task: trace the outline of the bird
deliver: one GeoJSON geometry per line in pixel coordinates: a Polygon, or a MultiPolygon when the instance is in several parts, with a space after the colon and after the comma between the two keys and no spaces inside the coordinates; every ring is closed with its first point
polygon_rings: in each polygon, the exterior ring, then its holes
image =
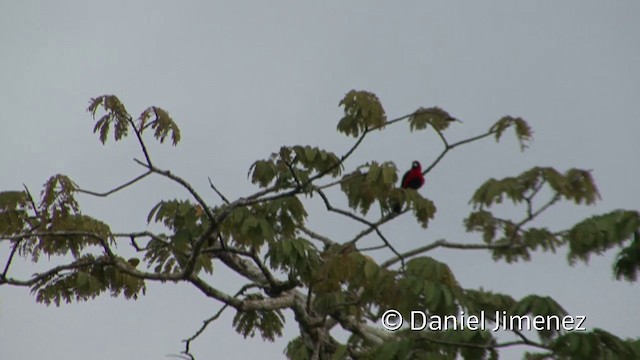
{"type": "MultiPolygon", "coordinates": [[[[411,167],[402,177],[400,186],[404,189],[412,189],[417,190],[423,186],[425,181],[424,176],[422,173],[421,165],[419,161],[413,161],[411,167]]],[[[394,207],[394,211],[398,214],[401,210],[400,204],[396,204],[394,207]]]]}
{"type": "Polygon", "coordinates": [[[404,190],[408,188],[417,190],[422,187],[425,181],[424,177],[422,173],[421,165],[419,161],[413,161],[411,169],[406,172],[402,177],[401,186],[404,190]]]}

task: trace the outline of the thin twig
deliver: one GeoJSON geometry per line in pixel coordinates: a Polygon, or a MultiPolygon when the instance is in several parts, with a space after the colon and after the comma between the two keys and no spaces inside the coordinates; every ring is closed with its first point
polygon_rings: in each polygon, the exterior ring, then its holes
{"type": "Polygon", "coordinates": [[[356,250],[360,252],[362,252],[378,250],[386,248],[386,245],[378,245],[369,247],[361,248],[357,248],[356,250]]]}
{"type": "Polygon", "coordinates": [[[187,181],[180,177],[171,173],[170,171],[157,168],[150,164],[146,164],[139,160],[134,158],[134,161],[151,171],[157,173],[170,179],[179,184],[188,191],[191,195],[202,208],[209,219],[210,223],[208,227],[195,242],[192,248],[192,253],[187,260],[182,273],[184,278],[188,278],[195,268],[196,259],[197,259],[205,242],[212,235],[215,230],[217,225],[230,213],[230,209],[227,209],[216,217],[211,210],[208,205],[196,190],[187,181]]]}
{"type": "MultiPolygon", "coordinates": [[[[222,314],[230,305],[225,303],[218,312],[211,317],[205,320],[199,329],[193,335],[188,338],[183,340],[185,344],[185,351],[181,352],[184,354],[190,356],[190,344],[203,333],[210,324],[219,318],[222,314]]],[[[249,289],[259,287],[255,284],[246,284],[234,295],[235,299],[249,289]]]]}
{"type": "Polygon", "coordinates": [[[36,217],[40,218],[40,214],[34,199],[29,190],[27,186],[23,182],[23,186],[27,195],[29,201],[36,216],[36,217]]]}
{"type": "MultiPolygon", "coordinates": [[[[430,251],[439,247],[445,248],[465,250],[487,250],[500,249],[512,247],[512,248],[523,247],[522,245],[516,246],[518,247],[508,244],[477,244],[455,243],[448,242],[442,239],[443,240],[438,240],[432,243],[406,252],[402,254],[404,258],[415,256],[430,251]]],[[[379,266],[384,267],[388,267],[401,260],[397,256],[384,262],[379,266]]]]}
{"type": "Polygon", "coordinates": [[[131,185],[141,180],[151,174],[153,172],[149,170],[135,178],[115,188],[105,192],[101,193],[83,189],[79,188],[77,190],[78,192],[99,197],[106,197],[131,185]]]}
{"type": "MultiPolygon", "coordinates": [[[[402,254],[404,258],[415,256],[432,250],[439,247],[454,249],[473,250],[494,250],[510,248],[513,249],[517,249],[526,247],[522,244],[515,245],[515,238],[526,224],[533,220],[543,212],[558,201],[560,196],[557,194],[537,210],[533,212],[523,219],[519,223],[515,224],[514,231],[508,242],[501,244],[475,244],[453,243],[448,242],[443,239],[436,241],[432,243],[406,252],[402,254]]],[[[394,257],[382,263],[380,267],[388,267],[401,260],[400,258],[394,257]]]]}
{"type": "Polygon", "coordinates": [[[210,186],[217,194],[226,204],[230,204],[230,202],[215,186],[212,182],[211,178],[209,176],[208,179],[210,186]]]}
{"type": "Polygon", "coordinates": [[[323,243],[327,247],[335,244],[335,242],[329,238],[325,236],[319,234],[309,229],[303,225],[302,225],[298,227],[301,231],[313,239],[317,240],[323,243]]]}
{"type": "MultiPolygon", "coordinates": [[[[328,211],[337,213],[350,218],[354,220],[362,223],[366,225],[375,231],[378,236],[391,251],[400,259],[403,270],[404,268],[404,260],[401,254],[397,251],[380,230],[377,224],[369,221],[348,211],[337,208],[331,205],[328,198],[325,193],[321,190],[316,190],[322,199],[328,211]]],[[[383,223],[388,220],[384,218],[379,221],[383,223]]]]}
{"type": "MultiPolygon", "coordinates": [[[[141,147],[141,149],[146,160],[149,168],[153,168],[153,165],[148,151],[144,142],[142,138],[142,134],[141,133],[142,129],[138,130],[136,127],[132,117],[130,116],[129,115],[128,120],[132,127],[137,138],[138,142],[141,147]]],[[[158,116],[154,106],[153,110],[156,117],[158,120],[158,116]]]]}
{"type": "Polygon", "coordinates": [[[455,143],[451,144],[448,143],[440,131],[436,129],[436,130],[439,135],[445,146],[442,152],[438,156],[422,173],[425,175],[431,171],[444,157],[449,151],[461,145],[476,141],[492,135],[496,132],[494,131],[489,131],[483,134],[479,135],[459,141],[455,143]]]}
{"type": "Polygon", "coordinates": [[[481,344],[462,342],[450,341],[441,339],[437,339],[430,336],[422,336],[421,339],[438,344],[458,347],[462,347],[482,349],[487,349],[507,347],[517,345],[527,345],[536,347],[547,350],[550,348],[542,344],[530,341],[512,341],[500,343],[489,342],[485,344],[481,344]]]}
{"type": "Polygon", "coordinates": [[[21,241],[22,240],[19,240],[14,243],[10,254],[8,258],[3,271],[1,275],[0,274],[0,279],[5,279],[8,272],[12,262],[14,256],[18,248],[21,241]]]}

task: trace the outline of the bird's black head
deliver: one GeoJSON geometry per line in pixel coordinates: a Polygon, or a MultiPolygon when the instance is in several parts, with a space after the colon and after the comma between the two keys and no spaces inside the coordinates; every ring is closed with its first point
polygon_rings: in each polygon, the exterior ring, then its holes
{"type": "Polygon", "coordinates": [[[417,169],[421,168],[421,164],[417,161],[413,161],[412,166],[412,168],[419,168],[417,169]]]}

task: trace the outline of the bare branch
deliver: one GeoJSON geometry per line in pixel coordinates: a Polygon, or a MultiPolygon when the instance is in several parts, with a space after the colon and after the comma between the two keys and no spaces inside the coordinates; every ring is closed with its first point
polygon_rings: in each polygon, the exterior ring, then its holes
{"type": "Polygon", "coordinates": [[[35,215],[39,218],[40,216],[38,209],[33,197],[30,192],[27,186],[23,182],[23,186],[27,195],[29,202],[30,203],[35,215]]]}
{"type": "Polygon", "coordinates": [[[347,243],[351,243],[355,245],[355,243],[367,235],[379,229],[379,225],[380,226],[388,222],[401,214],[409,210],[407,208],[399,213],[390,213],[387,215],[382,217],[374,223],[370,223],[369,227],[365,229],[358,234],[351,240],[347,243]]]}
{"type": "MultiPolygon", "coordinates": [[[[97,239],[103,239],[102,236],[96,233],[88,231],[64,230],[59,231],[48,231],[32,232],[10,235],[4,234],[0,234],[0,239],[5,240],[17,240],[35,237],[56,236],[85,236],[97,239]]],[[[149,237],[166,243],[166,241],[159,236],[149,231],[142,231],[144,232],[120,233],[110,233],[109,236],[116,238],[145,237],[149,237]]]]}
{"type": "Polygon", "coordinates": [[[8,272],[15,254],[19,246],[21,240],[19,240],[14,243],[10,254],[8,258],[3,271],[1,275],[0,274],[0,279],[5,279],[8,272]]]}
{"type": "Polygon", "coordinates": [[[539,343],[528,341],[513,341],[501,343],[496,343],[493,341],[483,344],[472,343],[451,341],[441,339],[437,339],[432,337],[423,335],[420,338],[426,341],[431,342],[438,344],[459,347],[473,348],[480,349],[492,349],[499,348],[508,347],[516,345],[525,345],[537,347],[543,349],[549,350],[549,347],[539,343]]]}
{"type": "Polygon", "coordinates": [[[33,274],[29,280],[20,280],[7,277],[4,276],[0,277],[0,285],[5,284],[16,286],[22,286],[29,287],[45,279],[56,275],[63,271],[72,270],[89,266],[96,263],[101,264],[110,264],[107,262],[83,260],[73,263],[56,266],[44,272],[38,273],[33,274]]]}
{"type": "Polygon", "coordinates": [[[495,134],[496,131],[489,131],[483,134],[472,137],[450,144],[448,142],[441,132],[437,128],[436,131],[443,142],[444,148],[442,152],[438,156],[422,173],[425,175],[431,171],[444,157],[449,151],[459,146],[479,140],[495,134]]]}
{"type": "MultiPolygon", "coordinates": [[[[150,169],[154,167],[151,160],[149,153],[144,142],[142,138],[141,131],[143,129],[137,129],[133,120],[129,115],[128,120],[132,127],[136,135],[137,139],[142,151],[147,163],[147,167],[150,168],[150,169]]],[[[154,107],[154,112],[156,116],[156,120],[158,117],[154,107]]]]}
{"type": "MultiPolygon", "coordinates": [[[[216,314],[209,318],[205,320],[201,326],[193,335],[188,338],[183,340],[185,344],[185,349],[182,353],[193,358],[193,357],[190,353],[190,344],[199,337],[212,322],[216,320],[221,316],[225,309],[227,309],[229,305],[225,303],[216,314]]],[[[247,290],[258,286],[254,284],[246,284],[233,296],[236,298],[241,295],[247,290]]]]}
{"type": "Polygon", "coordinates": [[[106,197],[127,187],[141,180],[151,174],[153,173],[150,170],[129,181],[115,188],[105,192],[101,193],[83,189],[79,188],[76,190],[79,192],[98,197],[106,197]]]}
{"type": "Polygon", "coordinates": [[[319,234],[309,229],[303,225],[302,224],[299,228],[299,229],[313,239],[317,240],[323,243],[327,247],[335,244],[335,242],[327,237],[319,234]]]}
{"type": "Polygon", "coordinates": [[[335,180],[326,184],[314,187],[317,189],[323,190],[329,188],[347,181],[352,179],[358,176],[364,176],[367,174],[361,173],[352,173],[340,179],[335,180]]]}
{"type": "MultiPolygon", "coordinates": [[[[503,244],[477,244],[455,243],[448,242],[442,239],[443,240],[438,240],[432,243],[406,252],[401,255],[405,258],[412,257],[432,250],[440,247],[445,248],[465,250],[488,250],[510,248],[516,248],[523,247],[523,245],[503,244]]],[[[379,266],[383,267],[388,267],[401,260],[399,259],[401,258],[395,257],[384,262],[379,266]]]]}
{"type": "Polygon", "coordinates": [[[386,248],[386,245],[375,245],[377,246],[373,246],[362,248],[357,249],[357,251],[363,252],[368,251],[373,251],[382,249],[386,248]]]}
{"type": "Polygon", "coordinates": [[[230,204],[229,200],[218,190],[212,182],[212,181],[210,177],[208,177],[208,179],[210,186],[217,194],[226,204],[230,204]]]}
{"type": "Polygon", "coordinates": [[[187,190],[203,209],[211,221],[216,221],[215,217],[208,205],[200,195],[187,181],[180,177],[172,173],[168,170],[163,170],[151,165],[146,164],[141,161],[137,159],[134,159],[135,162],[146,168],[151,172],[159,174],[168,178],[179,184],[187,190]]]}
{"type": "MultiPolygon", "coordinates": [[[[321,190],[315,190],[321,197],[328,211],[337,213],[350,218],[356,221],[364,224],[368,226],[373,231],[375,231],[378,236],[384,243],[400,260],[403,268],[404,268],[404,260],[401,255],[391,244],[382,233],[379,228],[377,223],[373,223],[367,220],[348,211],[337,208],[331,205],[328,198],[325,193],[321,190]]],[[[391,217],[384,217],[378,221],[382,224],[387,221],[391,218],[393,218],[393,214],[391,217]]],[[[355,242],[361,237],[356,236],[355,242]]]]}
{"type": "Polygon", "coordinates": [[[374,127],[368,130],[370,130],[371,131],[388,126],[401,121],[407,119],[411,117],[416,113],[414,112],[412,112],[412,113],[404,115],[394,119],[390,120],[379,126],[374,127]]]}

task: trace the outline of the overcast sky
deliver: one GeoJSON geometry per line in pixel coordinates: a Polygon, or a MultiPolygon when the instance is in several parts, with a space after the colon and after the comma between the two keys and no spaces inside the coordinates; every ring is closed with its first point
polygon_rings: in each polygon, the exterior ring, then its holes
{"type": "MultiPolygon", "coordinates": [[[[338,101],[352,88],[376,92],[391,119],[419,108],[439,105],[464,122],[447,133],[452,141],[481,133],[503,115],[522,116],[535,130],[535,140],[528,151],[520,152],[515,141],[477,143],[455,150],[428,177],[422,194],[435,201],[439,211],[430,228],[424,231],[407,215],[383,230],[401,252],[441,238],[459,242],[480,242],[477,236],[463,232],[461,222],[470,209],[467,203],[476,187],[488,178],[515,175],[535,165],[553,166],[562,171],[572,167],[591,169],[604,199],[594,207],[561,204],[542,216],[537,224],[562,230],[587,216],[620,208],[637,209],[639,204],[640,62],[640,3],[636,1],[578,1],[402,2],[403,6],[388,1],[264,2],[144,1],[0,1],[0,190],[21,189],[24,182],[35,194],[51,174],[66,173],[81,186],[102,192],[137,175],[143,170],[131,160],[140,155],[134,141],[102,146],[92,133],[93,123],[85,111],[90,97],[116,93],[134,116],[151,104],[166,108],[182,128],[183,141],[178,147],[152,146],[154,162],[190,180],[215,205],[219,200],[208,188],[208,175],[228,197],[242,196],[256,190],[245,178],[250,164],[285,145],[312,144],[343,154],[352,141],[334,131],[340,116],[338,101]]],[[[0,359],[163,359],[182,350],[181,341],[221,307],[186,285],[150,284],[145,298],[130,302],[103,296],[93,302],[50,307],[35,303],[28,289],[0,287],[0,359]]],[[[519,298],[532,293],[552,296],[572,314],[587,316],[587,328],[602,327],[621,337],[638,337],[639,285],[614,281],[611,271],[612,254],[593,258],[590,263],[568,267],[564,251],[556,255],[536,254],[530,263],[494,263],[488,253],[439,250],[428,255],[449,263],[462,286],[505,292],[519,298]]],[[[148,210],[161,199],[186,198],[186,192],[164,179],[152,179],[106,199],[80,198],[84,211],[109,223],[114,231],[143,231],[148,210]]],[[[404,170],[414,159],[430,164],[441,149],[437,136],[427,132],[410,134],[405,123],[371,137],[346,165],[349,170],[365,160],[393,161],[404,170]]],[[[245,340],[231,329],[232,310],[227,312],[191,348],[201,358],[281,358],[286,342],[298,331],[293,321],[287,324],[286,337],[272,345],[257,338],[245,340]]],[[[323,211],[313,199],[311,227],[342,241],[361,229],[323,211]]],[[[226,276],[217,275],[214,284],[231,293],[239,286],[226,276]]],[[[16,275],[26,276],[37,270],[27,262],[15,262],[16,275]]],[[[522,349],[504,351],[505,359],[514,358],[522,349]]],[[[380,261],[392,256],[387,252],[370,254],[380,261]]],[[[0,259],[6,259],[7,246],[1,246],[0,259]]]]}

